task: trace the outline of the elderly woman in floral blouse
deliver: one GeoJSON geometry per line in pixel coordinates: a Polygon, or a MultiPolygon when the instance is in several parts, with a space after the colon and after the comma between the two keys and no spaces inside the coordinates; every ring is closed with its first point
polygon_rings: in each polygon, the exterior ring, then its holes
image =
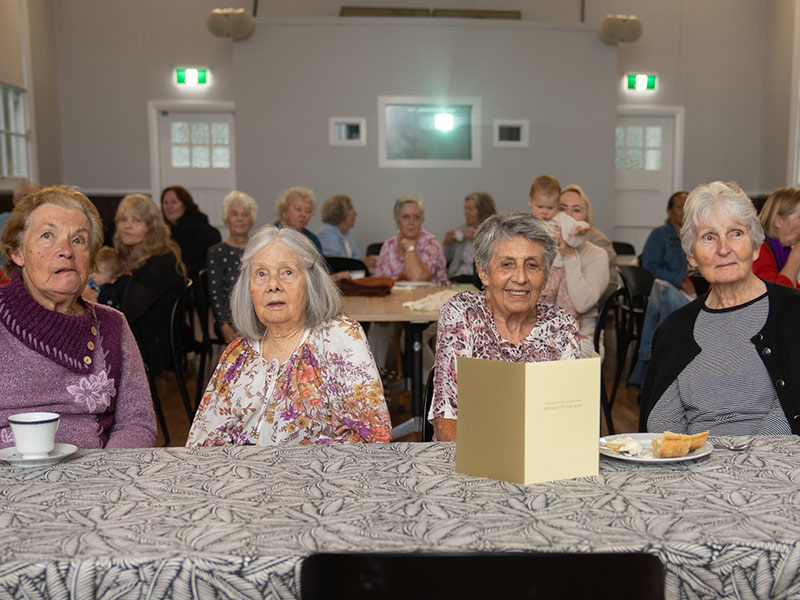
{"type": "Polygon", "coordinates": [[[464,292],[452,298],[442,308],[439,316],[432,406],[427,418],[433,422],[435,435],[438,441],[456,440],[457,424],[457,380],[456,361],[458,356],[514,362],[532,362],[579,358],[580,346],[577,323],[574,318],[559,307],[537,302],[557,253],[557,244],[542,221],[529,213],[491,215],[477,230],[474,239],[476,267],[486,291],[477,293],[464,292]]]}
{"type": "Polygon", "coordinates": [[[208,386],[189,433],[187,446],[237,444],[263,445],[390,441],[391,426],[380,379],[362,329],[358,323],[342,315],[338,289],[326,273],[321,257],[309,240],[296,230],[267,225],[252,235],[243,255],[241,271],[232,293],[231,306],[235,329],[245,335],[230,344],[223,354],[208,386]]]}

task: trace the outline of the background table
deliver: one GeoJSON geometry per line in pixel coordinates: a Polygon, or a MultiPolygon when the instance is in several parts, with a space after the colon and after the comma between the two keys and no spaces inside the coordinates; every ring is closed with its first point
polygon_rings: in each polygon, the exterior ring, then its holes
{"type": "Polygon", "coordinates": [[[298,570],[304,556],[317,551],[643,551],[657,555],[667,567],[667,598],[734,598],[798,597],[800,591],[800,444],[796,436],[759,438],[749,452],[714,451],[707,459],[669,465],[639,465],[602,457],[599,477],[525,486],[454,474],[454,443],[421,443],[263,448],[249,447],[84,451],[60,465],[23,470],[0,464],[0,597],[28,597],[223,598],[298,598],[298,570]]]}
{"type": "Polygon", "coordinates": [[[422,429],[423,416],[423,389],[425,376],[422,372],[422,331],[432,322],[438,321],[439,310],[427,311],[415,310],[404,307],[402,303],[418,300],[443,290],[441,287],[405,288],[395,286],[389,295],[381,297],[344,296],[343,313],[361,322],[398,322],[404,325],[406,336],[407,376],[410,383],[412,402],[412,419],[393,427],[393,437],[397,438],[422,429]]]}

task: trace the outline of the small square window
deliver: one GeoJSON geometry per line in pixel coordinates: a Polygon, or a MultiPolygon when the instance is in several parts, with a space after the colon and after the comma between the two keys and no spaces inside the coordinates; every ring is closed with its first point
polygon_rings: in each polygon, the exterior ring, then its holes
{"type": "Polygon", "coordinates": [[[334,146],[366,146],[366,118],[362,117],[329,117],[329,145],[334,146]]]}
{"type": "Polygon", "coordinates": [[[495,119],[493,122],[493,147],[512,147],[521,148],[529,146],[529,120],[495,119]]]}

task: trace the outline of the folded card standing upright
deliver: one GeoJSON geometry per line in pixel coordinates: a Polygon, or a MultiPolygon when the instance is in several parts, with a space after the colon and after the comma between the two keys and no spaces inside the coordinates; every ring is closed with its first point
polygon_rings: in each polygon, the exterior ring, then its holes
{"type": "Polygon", "coordinates": [[[600,426],[600,357],[533,363],[516,363],[459,357],[457,362],[458,376],[458,421],[455,471],[459,473],[527,484],[599,474],[599,458],[598,445],[600,426]]]}

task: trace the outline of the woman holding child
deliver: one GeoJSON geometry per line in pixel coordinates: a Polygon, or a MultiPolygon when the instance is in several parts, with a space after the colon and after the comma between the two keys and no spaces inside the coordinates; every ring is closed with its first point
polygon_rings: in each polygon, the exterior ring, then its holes
{"type": "Polygon", "coordinates": [[[145,447],[154,444],[155,422],[145,371],[135,340],[123,315],[113,309],[81,299],[103,238],[103,230],[98,211],[85,195],[71,188],[52,185],[29,195],[14,208],[2,233],[3,268],[11,277],[11,283],[0,287],[0,359],[4,370],[3,399],[0,408],[0,447],[12,446],[14,442],[7,418],[12,414],[33,411],[59,412],[61,418],[55,441],[90,448],[145,447]]]}

